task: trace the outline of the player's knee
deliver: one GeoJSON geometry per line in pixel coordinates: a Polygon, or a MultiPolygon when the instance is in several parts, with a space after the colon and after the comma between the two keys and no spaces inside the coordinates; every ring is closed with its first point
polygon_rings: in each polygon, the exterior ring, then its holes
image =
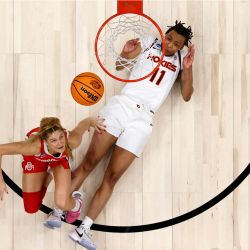
{"type": "Polygon", "coordinates": [[[112,172],[108,173],[105,177],[105,181],[107,185],[108,184],[110,188],[114,188],[115,184],[117,183],[120,178],[120,175],[117,173],[112,172]]]}
{"type": "Polygon", "coordinates": [[[26,212],[31,214],[34,213],[35,213],[39,210],[42,203],[42,191],[38,191],[40,192],[23,192],[23,198],[24,208],[26,212]]]}
{"type": "Polygon", "coordinates": [[[83,169],[87,172],[91,172],[96,166],[98,164],[99,160],[96,154],[94,153],[89,152],[86,156],[84,160],[81,165],[83,169]]]}

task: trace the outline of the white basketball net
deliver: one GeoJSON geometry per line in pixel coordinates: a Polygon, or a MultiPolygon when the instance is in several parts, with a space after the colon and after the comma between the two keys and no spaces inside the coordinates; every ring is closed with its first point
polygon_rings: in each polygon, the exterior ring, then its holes
{"type": "MultiPolygon", "coordinates": [[[[140,78],[143,77],[143,73],[146,72],[149,74],[148,69],[145,69],[145,63],[144,63],[147,58],[147,54],[145,52],[152,44],[157,37],[161,42],[161,37],[159,32],[155,25],[151,21],[144,17],[140,15],[134,14],[122,14],[110,20],[102,30],[99,36],[97,47],[97,52],[99,56],[100,60],[103,65],[111,74],[119,77],[120,78],[124,78],[119,71],[116,70],[116,62],[125,69],[124,71],[130,74],[130,79],[140,78]],[[127,59],[120,56],[122,51],[123,47],[127,41],[136,38],[140,39],[142,49],[140,55],[133,59],[127,59]],[[135,63],[139,63],[141,68],[141,75],[132,76],[132,70],[135,64],[135,63]]],[[[151,67],[153,67],[153,61],[151,67]]]]}

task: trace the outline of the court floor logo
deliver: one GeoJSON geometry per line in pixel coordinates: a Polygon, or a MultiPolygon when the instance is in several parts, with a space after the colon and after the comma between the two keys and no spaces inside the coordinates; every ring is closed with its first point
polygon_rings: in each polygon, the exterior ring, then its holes
{"type": "MultiPolygon", "coordinates": [[[[182,215],[163,221],[150,224],[141,225],[133,226],[113,226],[97,224],[93,224],[92,229],[98,231],[118,233],[127,233],[142,232],[154,230],[172,226],[190,219],[204,212],[212,207],[218,203],[226,197],[238,187],[248,176],[250,172],[250,162],[247,167],[243,171],[233,182],[220,193],[210,200],[202,205],[182,215]]],[[[10,179],[6,173],[2,170],[4,179],[7,185],[15,192],[22,197],[22,191],[20,187],[10,179]]],[[[52,210],[52,209],[42,204],[40,210],[47,214],[49,214],[52,210]]],[[[72,224],[78,227],[82,221],[78,220],[72,224]]]]}

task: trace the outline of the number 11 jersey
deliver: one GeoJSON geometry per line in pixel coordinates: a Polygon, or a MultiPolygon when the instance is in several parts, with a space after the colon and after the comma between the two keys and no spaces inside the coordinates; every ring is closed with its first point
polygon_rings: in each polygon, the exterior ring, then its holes
{"type": "MultiPolygon", "coordinates": [[[[179,73],[182,68],[182,64],[183,58],[187,52],[182,50],[180,52],[180,59],[177,51],[173,56],[164,56],[163,60],[159,68],[150,76],[143,80],[137,82],[127,83],[125,87],[122,89],[121,94],[125,95],[138,102],[145,105],[148,109],[153,111],[157,111],[168,95],[179,73]]],[[[155,39],[147,49],[145,49],[143,57],[147,59],[142,62],[140,59],[140,55],[131,73],[130,79],[134,79],[139,78],[152,72],[153,68],[156,67],[161,57],[161,44],[159,40],[155,39]],[[144,63],[142,68],[141,63],[144,63]]]]}

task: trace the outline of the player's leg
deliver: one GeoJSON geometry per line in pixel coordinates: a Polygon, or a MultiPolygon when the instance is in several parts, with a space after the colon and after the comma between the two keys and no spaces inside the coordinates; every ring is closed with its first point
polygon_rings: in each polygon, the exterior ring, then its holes
{"type": "Polygon", "coordinates": [[[61,218],[63,214],[64,211],[71,211],[72,219],[73,220],[68,222],[74,222],[79,216],[81,211],[82,205],[82,196],[83,195],[78,192],[71,195],[70,191],[71,185],[71,170],[69,169],[65,169],[63,166],[59,165],[60,166],[52,167],[51,169],[53,173],[55,184],[54,201],[55,199],[55,207],[48,217],[44,223],[44,225],[48,227],[53,229],[56,228],[61,227],[61,218]]]}
{"type": "Polygon", "coordinates": [[[100,213],[103,209],[110,197],[114,189],[115,185],[123,174],[129,167],[136,157],[134,154],[118,146],[115,146],[110,162],[106,170],[103,181],[101,185],[95,194],[90,205],[88,209],[87,216],[93,220],[95,220],[100,213]]]}
{"type": "Polygon", "coordinates": [[[123,174],[128,168],[136,157],[134,154],[116,145],[112,154],[110,162],[105,173],[103,181],[101,185],[95,194],[93,199],[88,210],[87,215],[84,219],[82,224],[77,228],[69,234],[69,237],[76,242],[88,249],[96,249],[95,244],[91,241],[90,228],[93,222],[102,210],[106,204],[110,197],[114,189],[114,187],[117,182],[123,174]]]}
{"type": "Polygon", "coordinates": [[[30,172],[24,171],[22,179],[22,192],[25,211],[28,213],[33,213],[37,212],[40,208],[43,199],[47,189],[43,184],[44,184],[44,180],[46,175],[46,172],[35,172],[34,170],[30,170],[30,172]]]}
{"type": "Polygon", "coordinates": [[[49,185],[53,179],[53,175],[50,169],[49,172],[47,170],[46,177],[45,175],[43,186],[45,186],[47,189],[49,185]]]}
{"type": "Polygon", "coordinates": [[[52,168],[55,184],[54,198],[56,207],[64,211],[67,211],[72,209],[75,205],[75,201],[71,195],[70,196],[71,176],[71,171],[70,169],[66,169],[62,166],[60,165],[52,168]]]}
{"type": "Polygon", "coordinates": [[[96,132],[94,134],[87,153],[83,160],[76,170],[73,173],[72,187],[71,191],[79,189],[85,179],[89,174],[96,166],[102,158],[108,151],[112,145],[116,142],[118,137],[119,137],[123,130],[121,119],[126,118],[126,114],[123,110],[117,97],[112,97],[99,113],[100,117],[105,118],[104,123],[106,127],[106,131],[102,132],[101,134],[96,132]]]}
{"type": "Polygon", "coordinates": [[[151,134],[152,130],[152,116],[145,112],[139,112],[135,110],[134,118],[131,123],[127,124],[125,131],[120,135],[117,141],[109,164],[105,173],[103,181],[101,185],[95,194],[85,217],[81,225],[70,233],[69,235],[71,239],[88,249],[96,249],[95,245],[92,241],[90,235],[90,228],[94,220],[102,210],[109,199],[113,191],[115,185],[119,179],[128,168],[135,158],[136,156],[139,157],[143,150],[145,145],[149,138],[151,134]]]}
{"type": "Polygon", "coordinates": [[[117,137],[107,132],[102,132],[102,134],[95,132],[86,155],[80,165],[73,171],[72,175],[73,177],[71,187],[71,192],[72,192],[79,189],[85,179],[89,174],[96,166],[102,158],[116,141],[117,137]]]}

